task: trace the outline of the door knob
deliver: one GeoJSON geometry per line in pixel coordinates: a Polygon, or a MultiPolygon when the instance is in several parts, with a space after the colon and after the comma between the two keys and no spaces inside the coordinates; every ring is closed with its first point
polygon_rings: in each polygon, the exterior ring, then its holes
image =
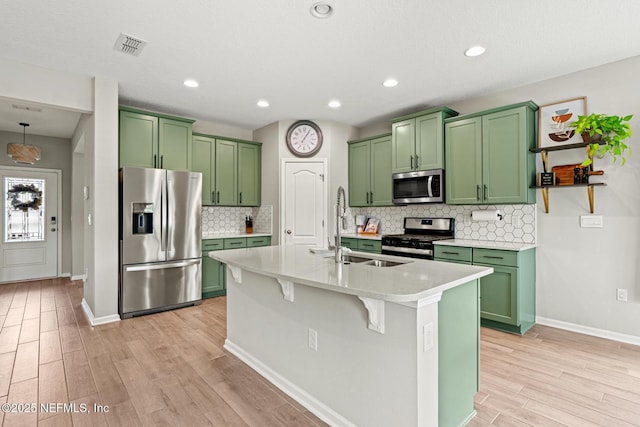
{"type": "Polygon", "coordinates": [[[286,230],[287,235],[288,234],[291,234],[293,232],[290,230],[286,230]]]}

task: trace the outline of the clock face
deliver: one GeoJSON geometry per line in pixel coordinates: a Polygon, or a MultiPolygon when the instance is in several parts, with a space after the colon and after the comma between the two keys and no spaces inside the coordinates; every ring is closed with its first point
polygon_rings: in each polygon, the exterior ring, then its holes
{"type": "Polygon", "coordinates": [[[294,155],[301,157],[308,157],[313,155],[320,150],[322,143],[322,133],[319,127],[313,122],[306,120],[296,121],[288,130],[286,137],[286,142],[289,149],[294,155]]]}

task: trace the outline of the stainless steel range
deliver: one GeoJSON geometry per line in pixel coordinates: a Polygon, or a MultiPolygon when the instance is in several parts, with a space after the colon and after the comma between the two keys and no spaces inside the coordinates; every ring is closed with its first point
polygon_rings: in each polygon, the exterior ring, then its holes
{"type": "Polygon", "coordinates": [[[382,254],[428,259],[434,259],[433,245],[433,241],[454,238],[455,222],[454,218],[426,218],[404,217],[404,234],[382,236],[382,254]]]}

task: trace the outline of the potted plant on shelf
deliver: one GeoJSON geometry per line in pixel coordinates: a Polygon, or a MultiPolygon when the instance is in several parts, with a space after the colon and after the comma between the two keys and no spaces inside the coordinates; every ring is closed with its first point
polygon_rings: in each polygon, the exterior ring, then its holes
{"type": "Polygon", "coordinates": [[[624,117],[593,113],[593,114],[586,116],[579,115],[577,120],[571,123],[570,126],[576,129],[576,133],[580,133],[584,141],[591,144],[586,148],[588,157],[581,165],[586,166],[591,165],[593,156],[596,154],[601,158],[608,152],[613,156],[614,163],[620,155],[622,166],[626,161],[626,152],[631,155],[631,149],[624,141],[633,135],[628,121],[634,116],[630,115],[624,117]]]}

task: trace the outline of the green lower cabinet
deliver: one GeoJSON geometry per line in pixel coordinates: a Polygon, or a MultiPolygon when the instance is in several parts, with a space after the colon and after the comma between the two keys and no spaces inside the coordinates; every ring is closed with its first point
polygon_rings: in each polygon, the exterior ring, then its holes
{"type": "Polygon", "coordinates": [[[480,293],[478,281],[474,281],[468,283],[443,292],[442,297],[438,305],[438,374],[439,406],[438,410],[439,426],[465,426],[475,413],[473,396],[479,391],[479,301],[480,293]]]}
{"type": "Polygon", "coordinates": [[[381,241],[379,240],[370,239],[348,238],[342,237],[341,242],[342,246],[350,249],[364,252],[377,253],[381,253],[381,241]]]}
{"type": "Polygon", "coordinates": [[[202,262],[202,298],[209,298],[226,294],[226,271],[225,264],[222,263],[209,257],[207,253],[203,253],[202,262]]]}
{"type": "Polygon", "coordinates": [[[219,239],[206,239],[202,241],[202,298],[209,298],[224,295],[226,295],[226,265],[209,257],[208,252],[213,251],[227,249],[232,249],[265,246],[271,246],[271,236],[253,236],[249,237],[243,237],[219,239]]]}
{"type": "Polygon", "coordinates": [[[227,294],[226,293],[225,285],[226,281],[226,272],[225,265],[219,261],[213,259],[208,256],[209,252],[223,249],[223,239],[207,239],[202,241],[202,298],[208,298],[227,294]]]}
{"type": "Polygon", "coordinates": [[[535,249],[520,251],[512,251],[492,249],[443,246],[435,245],[435,260],[463,263],[491,267],[495,269],[493,273],[480,279],[481,304],[480,308],[481,324],[487,327],[513,333],[523,334],[535,324],[535,293],[536,283],[535,260],[535,249]]]}

